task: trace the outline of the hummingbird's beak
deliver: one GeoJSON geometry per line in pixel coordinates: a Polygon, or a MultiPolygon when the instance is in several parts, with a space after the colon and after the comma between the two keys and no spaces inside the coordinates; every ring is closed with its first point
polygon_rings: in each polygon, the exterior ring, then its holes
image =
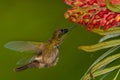
{"type": "Polygon", "coordinates": [[[76,27],[78,25],[74,25],[70,27],[68,27],[68,30],[70,30],[76,27]]]}
{"type": "Polygon", "coordinates": [[[72,29],[76,27],[76,25],[63,29],[63,33],[65,34],[71,30],[72,29]]]}
{"type": "Polygon", "coordinates": [[[76,27],[76,25],[74,25],[74,26],[62,29],[61,30],[60,36],[61,35],[63,35],[67,33],[72,29],[76,27]]]}

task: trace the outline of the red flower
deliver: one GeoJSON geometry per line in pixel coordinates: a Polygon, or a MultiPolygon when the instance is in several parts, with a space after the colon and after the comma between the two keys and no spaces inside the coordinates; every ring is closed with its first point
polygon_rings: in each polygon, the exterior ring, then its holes
{"type": "MultiPolygon", "coordinates": [[[[112,27],[116,27],[119,26],[120,22],[120,13],[118,13],[111,11],[108,9],[107,9],[106,5],[105,0],[64,0],[65,3],[73,7],[73,8],[66,10],[68,11],[64,14],[65,18],[68,18],[69,20],[78,24],[81,24],[86,25],[88,31],[89,30],[90,30],[94,28],[100,28],[107,29],[112,27]]],[[[111,0],[111,4],[117,4],[119,3],[120,5],[120,0],[111,0]],[[117,3],[115,2],[113,1],[117,1],[117,3]]]]}
{"type": "Polygon", "coordinates": [[[120,0],[111,0],[111,3],[115,5],[116,5],[120,4],[120,0]]]}

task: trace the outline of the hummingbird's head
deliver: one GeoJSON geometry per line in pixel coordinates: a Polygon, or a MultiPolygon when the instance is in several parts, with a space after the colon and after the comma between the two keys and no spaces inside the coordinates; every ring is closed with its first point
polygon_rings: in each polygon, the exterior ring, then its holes
{"type": "Polygon", "coordinates": [[[58,45],[59,44],[64,40],[64,35],[68,33],[71,29],[75,27],[76,26],[71,26],[73,27],[64,28],[55,30],[54,34],[53,32],[53,38],[52,36],[51,42],[58,45]]]}
{"type": "Polygon", "coordinates": [[[62,39],[64,35],[70,31],[71,29],[75,27],[75,25],[67,28],[58,29],[54,32],[53,36],[53,40],[54,39],[58,40],[56,39],[62,39]]]}
{"type": "Polygon", "coordinates": [[[60,38],[64,36],[65,34],[69,32],[69,29],[65,28],[63,29],[59,29],[55,31],[53,37],[56,38],[60,38]]]}
{"type": "Polygon", "coordinates": [[[59,36],[63,36],[65,34],[69,32],[69,29],[65,28],[64,29],[60,29],[59,32],[59,36]]]}

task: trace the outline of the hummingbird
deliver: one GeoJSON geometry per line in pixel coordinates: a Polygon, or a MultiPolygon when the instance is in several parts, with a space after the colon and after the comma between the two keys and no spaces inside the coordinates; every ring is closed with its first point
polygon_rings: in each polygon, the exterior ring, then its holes
{"type": "Polygon", "coordinates": [[[76,26],[71,26],[73,27],[64,28],[55,30],[51,39],[47,41],[43,42],[39,42],[27,41],[13,41],[9,42],[6,44],[5,45],[6,48],[16,51],[23,52],[30,51],[35,53],[33,57],[31,57],[33,58],[29,60],[31,61],[22,66],[16,68],[15,71],[17,72],[25,70],[29,68],[41,68],[55,66],[58,61],[58,57],[59,49],[58,49],[60,45],[64,40],[65,37],[64,37],[70,30],[71,29],[76,26]]]}

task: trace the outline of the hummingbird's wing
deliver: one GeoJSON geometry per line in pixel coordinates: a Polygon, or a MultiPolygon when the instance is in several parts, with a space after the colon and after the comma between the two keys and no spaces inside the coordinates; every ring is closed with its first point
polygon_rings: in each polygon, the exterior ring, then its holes
{"type": "Polygon", "coordinates": [[[29,63],[33,61],[35,57],[36,56],[31,55],[27,56],[29,55],[26,56],[18,61],[16,64],[17,65],[24,65],[29,63]]]}
{"type": "Polygon", "coordinates": [[[6,44],[5,45],[6,48],[16,51],[23,52],[29,51],[34,52],[39,52],[40,50],[40,48],[39,48],[43,43],[42,42],[38,42],[26,41],[12,41],[10,42],[9,42],[6,44]]]}

